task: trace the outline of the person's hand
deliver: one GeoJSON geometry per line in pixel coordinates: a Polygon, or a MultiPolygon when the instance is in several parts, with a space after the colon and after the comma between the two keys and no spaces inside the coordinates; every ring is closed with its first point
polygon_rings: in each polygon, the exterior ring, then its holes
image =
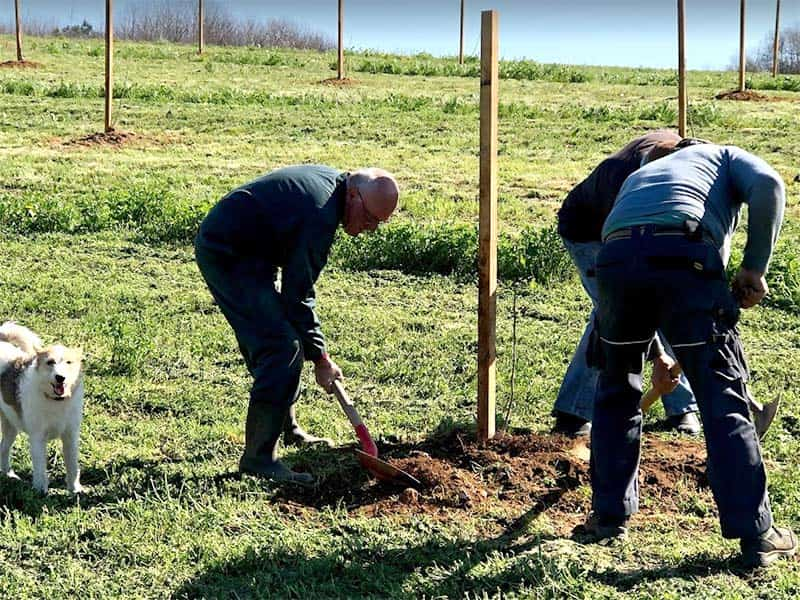
{"type": "Polygon", "coordinates": [[[654,360],[651,382],[653,389],[657,391],[660,396],[668,394],[675,390],[679,382],[679,377],[681,373],[680,365],[672,358],[666,354],[662,354],[654,360]]]}
{"type": "Polygon", "coordinates": [[[323,354],[323,356],[314,363],[315,378],[317,383],[329,394],[333,392],[333,384],[334,380],[343,379],[343,374],[340,368],[327,354],[323,354]]]}
{"type": "Polygon", "coordinates": [[[747,309],[755,306],[765,297],[768,291],[768,287],[763,273],[741,267],[732,282],[732,292],[734,296],[743,308],[747,309]]]}

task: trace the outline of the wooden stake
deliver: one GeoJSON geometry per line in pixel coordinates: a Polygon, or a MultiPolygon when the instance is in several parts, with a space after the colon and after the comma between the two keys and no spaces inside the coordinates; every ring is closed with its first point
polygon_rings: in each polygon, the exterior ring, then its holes
{"type": "Polygon", "coordinates": [[[779,62],[778,58],[779,50],[780,24],[780,0],[776,0],[776,14],[775,29],[773,51],[773,57],[772,76],[777,77],[779,69],[779,62]]]}
{"type": "Polygon", "coordinates": [[[204,42],[205,44],[204,35],[204,0],[199,0],[198,19],[198,53],[203,55],[204,49],[204,42]]]}
{"type": "Polygon", "coordinates": [[[459,64],[462,65],[464,64],[464,32],[465,10],[465,0],[461,0],[460,7],[461,5],[460,14],[460,34],[459,57],[459,64]]]}
{"type": "Polygon", "coordinates": [[[746,88],[745,80],[746,62],[745,39],[745,18],[746,0],[740,0],[740,49],[739,82],[739,91],[744,92],[746,88]]]}
{"type": "Polygon", "coordinates": [[[496,10],[482,11],[480,118],[480,190],[479,247],[478,364],[478,438],[482,442],[495,436],[496,369],[496,305],[497,283],[497,181],[499,72],[498,67],[498,14],[496,10]]]}
{"type": "Polygon", "coordinates": [[[343,31],[344,17],[344,13],[343,0],[338,0],[338,77],[339,80],[343,80],[345,76],[344,65],[343,31]]]}
{"type": "Polygon", "coordinates": [[[113,14],[112,0],[106,0],[106,25],[105,40],[106,44],[105,53],[105,112],[104,131],[108,133],[114,130],[111,123],[112,117],[113,76],[113,43],[114,39],[113,30],[113,14]]]}
{"type": "Polygon", "coordinates": [[[22,43],[22,29],[21,25],[20,2],[19,0],[15,0],[16,33],[16,40],[17,62],[23,62],[22,43]]]}
{"type": "Polygon", "coordinates": [[[678,118],[678,129],[680,137],[686,137],[687,121],[687,100],[686,77],[685,54],[685,0],[678,0],[678,66],[679,82],[678,101],[679,105],[678,118]]]}

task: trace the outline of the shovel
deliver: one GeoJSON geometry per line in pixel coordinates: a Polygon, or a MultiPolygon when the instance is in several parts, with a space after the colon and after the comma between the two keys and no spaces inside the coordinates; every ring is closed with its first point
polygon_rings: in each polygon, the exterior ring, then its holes
{"type": "MultiPolygon", "coordinates": [[[[777,413],[780,403],[781,398],[780,394],[774,401],[766,404],[762,404],[755,399],[750,392],[748,387],[745,385],[746,398],[752,415],[752,418],[759,440],[763,440],[767,431],[772,423],[777,413]]],[[[657,391],[651,388],[642,398],[641,403],[641,408],[644,413],[661,397],[657,391]]]]}
{"type": "Polygon", "coordinates": [[[340,405],[354,428],[361,445],[362,450],[355,449],[355,452],[362,466],[380,480],[405,486],[418,488],[422,485],[416,478],[402,470],[378,458],[378,450],[359,414],[356,409],[354,404],[344,389],[340,380],[333,380],[333,391],[340,405]]]}

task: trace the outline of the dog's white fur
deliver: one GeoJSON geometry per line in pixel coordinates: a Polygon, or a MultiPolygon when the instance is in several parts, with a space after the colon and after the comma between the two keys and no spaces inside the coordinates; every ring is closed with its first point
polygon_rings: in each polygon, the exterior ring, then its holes
{"type": "Polygon", "coordinates": [[[82,351],[58,345],[43,347],[40,338],[27,328],[12,322],[6,322],[0,328],[0,423],[2,427],[2,440],[0,444],[0,471],[9,477],[18,478],[10,466],[11,448],[19,431],[25,431],[29,436],[34,488],[44,493],[48,491],[47,458],[47,444],[50,439],[61,438],[66,472],[66,485],[68,490],[76,494],[82,492],[78,459],[79,433],[83,410],[82,351]]]}

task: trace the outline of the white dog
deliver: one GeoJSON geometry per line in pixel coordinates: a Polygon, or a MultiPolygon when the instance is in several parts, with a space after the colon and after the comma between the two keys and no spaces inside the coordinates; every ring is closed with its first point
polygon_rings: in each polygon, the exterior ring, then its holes
{"type": "Polygon", "coordinates": [[[62,440],[67,490],[76,494],[82,492],[78,459],[79,433],[83,410],[82,354],[81,350],[57,345],[43,347],[40,338],[27,328],[7,321],[0,328],[0,423],[2,427],[2,440],[0,444],[0,471],[9,477],[18,478],[10,466],[11,448],[20,429],[29,434],[34,488],[44,493],[48,492],[47,457],[47,442],[57,437],[62,440]]]}

